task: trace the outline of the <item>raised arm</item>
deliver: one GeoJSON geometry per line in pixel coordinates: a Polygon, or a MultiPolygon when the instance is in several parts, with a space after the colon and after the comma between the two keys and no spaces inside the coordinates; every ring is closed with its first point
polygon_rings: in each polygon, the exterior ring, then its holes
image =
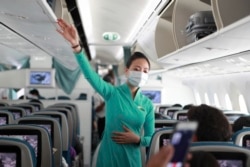
{"type": "Polygon", "coordinates": [[[110,84],[105,82],[93,69],[90,64],[79,43],[79,39],[78,34],[76,28],[72,25],[70,25],[67,23],[62,19],[58,19],[58,24],[60,28],[56,30],[70,43],[73,50],[75,54],[76,58],[77,61],[85,77],[96,91],[106,99],[108,99],[111,95],[113,90],[113,86],[110,84]]]}
{"type": "Polygon", "coordinates": [[[72,48],[74,52],[75,53],[79,53],[81,50],[81,46],[79,44],[79,38],[76,28],[72,25],[70,25],[67,23],[62,19],[58,19],[58,24],[61,29],[57,29],[58,32],[70,43],[72,48]]]}

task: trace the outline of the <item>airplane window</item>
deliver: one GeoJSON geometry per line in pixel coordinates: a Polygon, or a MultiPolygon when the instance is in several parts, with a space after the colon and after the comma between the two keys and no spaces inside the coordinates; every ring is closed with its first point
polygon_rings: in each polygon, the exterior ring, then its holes
{"type": "Polygon", "coordinates": [[[217,108],[221,108],[220,103],[218,97],[218,96],[215,92],[214,95],[214,101],[215,105],[217,108]]]}
{"type": "Polygon", "coordinates": [[[232,105],[230,98],[228,94],[225,95],[226,108],[229,110],[233,110],[232,105]]]}
{"type": "Polygon", "coordinates": [[[240,94],[239,97],[239,104],[241,112],[249,113],[248,112],[248,110],[246,105],[245,100],[242,94],[240,94]]]}
{"type": "Polygon", "coordinates": [[[204,94],[205,98],[205,104],[210,105],[210,100],[209,102],[208,94],[206,93],[204,94]]]}
{"type": "Polygon", "coordinates": [[[201,100],[200,96],[198,92],[196,92],[195,95],[196,104],[198,105],[201,104],[201,100]]]}

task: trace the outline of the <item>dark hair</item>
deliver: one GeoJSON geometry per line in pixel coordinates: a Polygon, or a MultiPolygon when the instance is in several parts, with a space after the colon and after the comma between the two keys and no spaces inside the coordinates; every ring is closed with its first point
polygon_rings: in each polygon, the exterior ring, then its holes
{"type": "Polygon", "coordinates": [[[234,121],[233,127],[233,131],[235,132],[239,130],[243,129],[244,126],[249,127],[250,127],[250,116],[244,116],[240,117],[234,121]]]}
{"type": "Polygon", "coordinates": [[[109,75],[105,75],[103,78],[103,80],[109,83],[111,83],[113,81],[113,77],[109,75]]]}
{"type": "Polygon", "coordinates": [[[39,91],[36,89],[32,89],[34,90],[30,90],[29,94],[30,92],[30,94],[39,96],[39,91]]]}
{"type": "Polygon", "coordinates": [[[183,109],[183,110],[187,110],[191,108],[193,105],[194,104],[188,104],[184,106],[183,109]]]}
{"type": "Polygon", "coordinates": [[[198,128],[196,132],[197,140],[200,141],[229,141],[230,138],[232,133],[231,131],[231,127],[227,119],[220,109],[219,111],[219,109],[203,104],[199,106],[192,106],[189,110],[187,116],[188,114],[188,119],[191,121],[197,121],[199,125],[198,124],[198,128]]]}
{"type": "Polygon", "coordinates": [[[134,60],[139,59],[145,59],[147,62],[149,66],[150,69],[150,61],[149,60],[143,53],[139,52],[134,52],[131,57],[130,56],[126,64],[126,67],[129,68],[134,60]]]}
{"type": "Polygon", "coordinates": [[[175,104],[174,104],[170,107],[182,107],[182,105],[177,103],[175,104]]]}
{"type": "Polygon", "coordinates": [[[190,166],[193,167],[219,167],[219,164],[217,160],[211,153],[202,151],[192,151],[192,158],[189,162],[190,166]]]}

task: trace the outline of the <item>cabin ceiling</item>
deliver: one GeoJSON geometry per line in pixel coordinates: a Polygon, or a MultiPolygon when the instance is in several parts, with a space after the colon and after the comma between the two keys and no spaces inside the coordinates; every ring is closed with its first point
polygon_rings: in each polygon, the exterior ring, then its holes
{"type": "MultiPolygon", "coordinates": [[[[143,0],[143,4],[141,0],[109,0],[103,1],[91,0],[75,0],[79,10],[88,45],[93,59],[104,64],[123,64],[123,46],[132,46],[136,41],[143,31],[149,27],[153,20],[157,18],[158,14],[165,5],[168,4],[168,0],[143,0]],[[105,41],[102,34],[106,32],[114,32],[120,34],[120,39],[116,41],[105,41]]],[[[72,50],[70,46],[56,31],[56,17],[54,13],[46,2],[46,0],[1,0],[0,11],[0,44],[1,56],[0,63],[18,66],[16,62],[22,58],[34,56],[40,58],[45,56],[54,57],[69,69],[74,69],[78,66],[73,56],[72,50]]],[[[217,36],[211,36],[211,40],[205,40],[194,47],[192,45],[180,49],[172,54],[164,56],[159,59],[151,57],[154,70],[164,71],[168,71],[174,75],[187,74],[182,77],[196,75],[220,74],[223,68],[225,73],[232,73],[246,71],[250,70],[249,66],[250,56],[249,52],[250,48],[249,46],[250,39],[249,35],[250,25],[248,21],[242,26],[237,29],[227,30],[234,32],[224,35],[217,32],[217,36]],[[243,63],[243,67],[233,62],[243,63]],[[192,54],[198,50],[200,54],[192,54]],[[217,44],[212,40],[217,39],[217,44]],[[219,46],[223,42],[223,47],[219,46]],[[211,56],[208,55],[210,51],[211,56]],[[215,68],[208,68],[211,66],[215,68]]],[[[60,2],[63,18],[68,12],[64,0],[58,0],[55,2],[60,2]]]]}

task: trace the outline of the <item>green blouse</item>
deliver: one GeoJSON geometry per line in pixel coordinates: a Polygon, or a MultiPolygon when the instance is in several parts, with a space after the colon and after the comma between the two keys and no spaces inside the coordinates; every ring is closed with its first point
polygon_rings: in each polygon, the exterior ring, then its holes
{"type": "Polygon", "coordinates": [[[86,56],[83,52],[75,54],[76,58],[83,73],[85,77],[95,90],[104,98],[105,102],[106,119],[105,128],[98,155],[97,162],[97,167],[138,167],[142,166],[141,159],[140,146],[149,146],[152,136],[154,132],[154,116],[153,105],[151,101],[138,90],[133,100],[131,93],[128,85],[124,84],[120,86],[114,86],[110,84],[105,82],[92,68],[89,63],[86,56]],[[142,128],[144,129],[144,134],[141,138],[140,144],[118,144],[112,141],[111,137],[113,132],[117,131],[120,132],[124,132],[123,125],[127,127],[137,135],[140,136],[142,128]]]}

